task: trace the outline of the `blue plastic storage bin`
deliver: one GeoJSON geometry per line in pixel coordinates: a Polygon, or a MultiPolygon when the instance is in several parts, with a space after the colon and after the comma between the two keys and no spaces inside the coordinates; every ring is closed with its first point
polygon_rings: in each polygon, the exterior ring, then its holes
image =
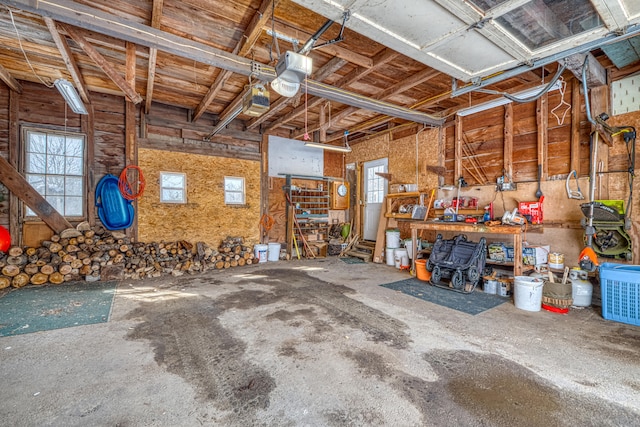
{"type": "Polygon", "coordinates": [[[602,304],[602,314],[605,319],[640,326],[640,265],[631,265],[612,263],[604,263],[600,265],[600,277],[602,304]]]}

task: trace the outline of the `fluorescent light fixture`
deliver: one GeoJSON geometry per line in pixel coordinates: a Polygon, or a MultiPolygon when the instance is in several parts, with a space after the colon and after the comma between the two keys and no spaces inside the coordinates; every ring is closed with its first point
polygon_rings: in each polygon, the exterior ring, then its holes
{"type": "Polygon", "coordinates": [[[287,97],[292,97],[299,91],[300,84],[312,71],[312,58],[291,51],[287,51],[283,57],[279,58],[276,68],[277,78],[271,82],[271,88],[280,95],[287,97]]]}
{"type": "MultiPolygon", "coordinates": [[[[455,113],[459,116],[466,116],[513,102],[504,96],[493,100],[470,107],[459,110],[455,113]]],[[[520,98],[528,98],[539,93],[547,86],[540,86],[520,92],[512,94],[510,95],[520,98]]],[[[549,92],[560,88],[562,82],[558,81],[549,89],[549,92]]]]}
{"type": "Polygon", "coordinates": [[[74,87],[70,82],[62,78],[60,78],[54,81],[54,85],[63,97],[67,103],[74,113],[87,115],[88,112],[82,100],[78,94],[74,87]]]}
{"type": "Polygon", "coordinates": [[[305,146],[323,149],[329,151],[334,151],[339,152],[348,153],[352,151],[350,146],[348,144],[345,146],[339,146],[322,143],[312,142],[305,142],[305,146]]]}

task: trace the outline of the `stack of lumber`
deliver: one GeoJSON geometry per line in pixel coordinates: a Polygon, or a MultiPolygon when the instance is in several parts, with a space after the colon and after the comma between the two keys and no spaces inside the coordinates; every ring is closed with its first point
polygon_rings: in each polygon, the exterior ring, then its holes
{"type": "Polygon", "coordinates": [[[216,250],[203,242],[192,243],[185,241],[144,243],[134,242],[122,232],[111,232],[100,226],[91,227],[85,222],[74,229],[69,229],[53,236],[39,247],[11,247],[6,253],[0,252],[0,290],[11,286],[19,288],[28,284],[41,285],[46,283],[57,284],[74,280],[115,280],[157,277],[167,274],[177,276],[202,272],[212,268],[223,269],[257,263],[251,247],[245,246],[242,237],[226,237],[216,250]]]}

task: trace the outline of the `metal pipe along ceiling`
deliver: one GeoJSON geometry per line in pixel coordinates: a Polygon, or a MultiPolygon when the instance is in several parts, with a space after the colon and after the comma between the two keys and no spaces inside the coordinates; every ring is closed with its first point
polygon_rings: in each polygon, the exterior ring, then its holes
{"type": "MultiPolygon", "coordinates": [[[[100,10],[72,0],[58,0],[54,1],[42,0],[35,2],[31,0],[1,0],[0,4],[7,4],[20,9],[61,22],[80,27],[144,46],[156,48],[161,51],[207,64],[247,76],[251,75],[265,81],[269,82],[276,78],[275,68],[256,63],[246,58],[194,41],[107,13],[100,10]]],[[[309,94],[355,107],[427,125],[440,126],[444,123],[444,119],[415,110],[371,98],[308,79],[306,85],[309,94]]]]}

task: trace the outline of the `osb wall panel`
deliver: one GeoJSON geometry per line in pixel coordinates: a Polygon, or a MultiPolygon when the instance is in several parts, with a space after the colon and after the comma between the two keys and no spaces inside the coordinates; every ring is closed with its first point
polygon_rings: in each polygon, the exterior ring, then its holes
{"type": "Polygon", "coordinates": [[[419,191],[427,191],[438,186],[438,175],[427,171],[427,165],[437,166],[438,162],[437,156],[440,130],[427,128],[417,134],[394,140],[387,134],[353,146],[353,151],[347,154],[347,163],[362,163],[383,158],[388,158],[388,172],[392,175],[389,185],[402,184],[418,184],[419,191]]]}
{"type": "Polygon", "coordinates": [[[345,174],[345,154],[337,152],[325,151],[324,156],[324,176],[330,177],[343,178],[345,174]]]}
{"type": "Polygon", "coordinates": [[[226,236],[242,236],[247,244],[259,243],[260,197],[260,162],[254,161],[222,158],[184,153],[168,153],[163,151],[150,149],[139,149],[139,163],[144,173],[147,184],[144,195],[138,202],[138,215],[139,237],[140,241],[170,241],[175,240],[202,241],[217,247],[226,236]],[[160,203],[159,188],[159,176],[161,171],[186,173],[187,179],[187,204],[174,204],[160,203]],[[241,207],[228,206],[224,204],[224,176],[245,177],[246,205],[241,207]]]}

